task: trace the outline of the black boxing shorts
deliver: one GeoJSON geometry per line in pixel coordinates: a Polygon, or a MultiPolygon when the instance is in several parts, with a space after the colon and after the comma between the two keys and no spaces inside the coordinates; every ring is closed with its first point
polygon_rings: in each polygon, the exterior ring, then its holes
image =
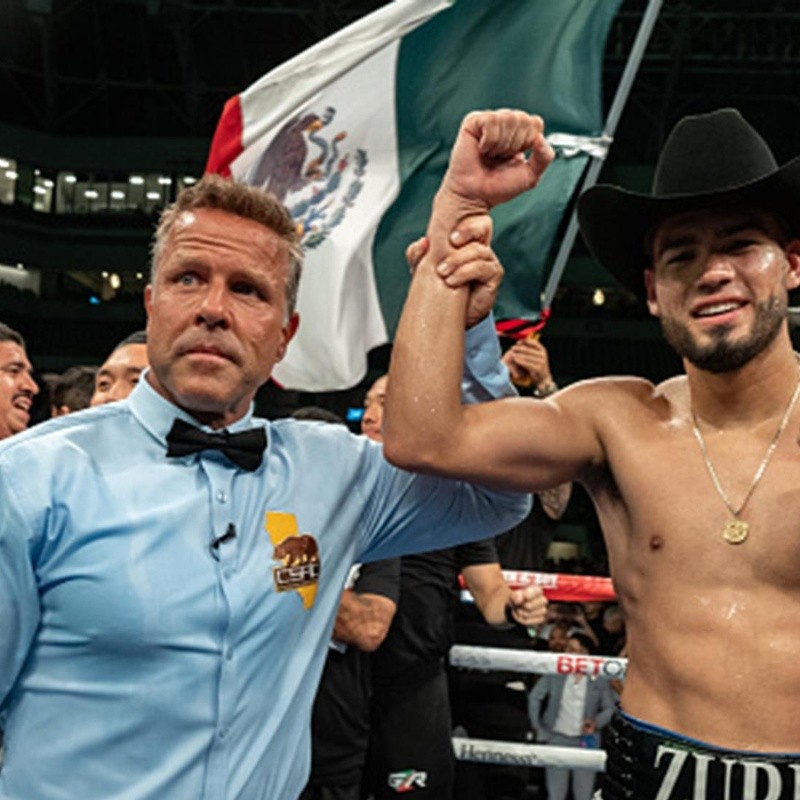
{"type": "Polygon", "coordinates": [[[618,710],[603,731],[603,745],[607,755],[606,769],[602,784],[601,800],[800,800],[800,754],[762,754],[751,751],[741,752],[724,750],[640,721],[618,710]]]}

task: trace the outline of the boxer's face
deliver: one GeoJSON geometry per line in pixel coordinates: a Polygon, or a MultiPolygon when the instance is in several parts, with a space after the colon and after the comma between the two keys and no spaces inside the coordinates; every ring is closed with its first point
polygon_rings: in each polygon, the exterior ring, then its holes
{"type": "Polygon", "coordinates": [[[668,218],[657,227],[652,244],[653,269],[645,271],[649,310],[660,319],[666,340],[684,360],[703,370],[718,373],[739,369],[770,346],[787,324],[788,292],[800,284],[800,240],[787,241],[775,217],[765,213],[738,209],[693,211],[668,218]]]}

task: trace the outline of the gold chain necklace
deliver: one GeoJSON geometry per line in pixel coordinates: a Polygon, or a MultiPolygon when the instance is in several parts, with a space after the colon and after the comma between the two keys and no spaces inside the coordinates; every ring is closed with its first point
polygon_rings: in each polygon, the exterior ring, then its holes
{"type": "Polygon", "coordinates": [[[737,508],[734,508],[722,486],[716,471],[709,456],[705,441],[699,428],[696,414],[693,408],[691,409],[693,430],[694,435],[698,443],[708,472],[712,480],[715,489],[733,518],[725,524],[722,535],[725,540],[732,544],[742,544],[749,536],[749,524],[745,521],[738,518],[763,476],[780,439],[787,425],[793,409],[800,395],[800,373],[792,396],[769,446],[742,501],[737,508]]]}

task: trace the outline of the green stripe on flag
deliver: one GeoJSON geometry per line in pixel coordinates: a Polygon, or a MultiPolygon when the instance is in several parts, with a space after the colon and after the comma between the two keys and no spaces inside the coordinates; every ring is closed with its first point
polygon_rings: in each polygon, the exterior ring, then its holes
{"type": "MultiPolygon", "coordinates": [[[[432,199],[446,168],[448,154],[462,117],[471,110],[489,108],[520,108],[544,117],[547,131],[596,136],[603,126],[600,84],[603,53],[608,28],[622,0],[460,0],[402,40],[395,83],[402,192],[380,223],[373,253],[383,313],[392,337],[408,286],[408,272],[402,256],[407,243],[423,234],[432,199]]],[[[558,158],[536,189],[495,210],[495,249],[507,272],[496,312],[498,317],[532,317],[538,313],[544,271],[556,232],[589,157],[581,155],[568,159],[558,158]]]]}

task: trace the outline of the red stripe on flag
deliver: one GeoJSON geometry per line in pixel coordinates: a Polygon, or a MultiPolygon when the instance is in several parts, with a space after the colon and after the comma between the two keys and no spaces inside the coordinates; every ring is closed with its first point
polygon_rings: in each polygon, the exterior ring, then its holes
{"type": "Polygon", "coordinates": [[[236,95],[228,100],[225,104],[213,137],[205,170],[208,173],[217,173],[227,178],[231,175],[230,165],[244,150],[242,138],[243,134],[243,121],[240,96],[236,95]]]}

